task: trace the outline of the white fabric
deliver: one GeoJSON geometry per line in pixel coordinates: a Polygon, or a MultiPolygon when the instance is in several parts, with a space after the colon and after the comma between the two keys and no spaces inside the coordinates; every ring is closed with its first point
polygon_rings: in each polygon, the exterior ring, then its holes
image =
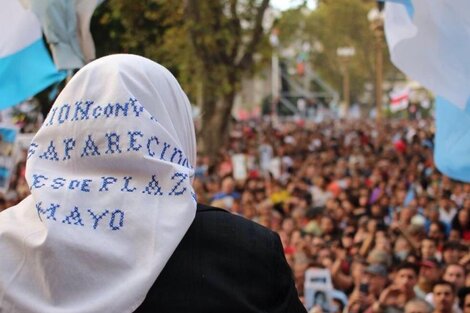
{"type": "Polygon", "coordinates": [[[103,2],[103,0],[75,0],[75,6],[77,14],[77,19],[78,37],[81,49],[86,63],[88,63],[96,58],[94,41],[92,35],[90,31],[90,22],[93,14],[97,6],[103,2]]]}
{"type": "Polygon", "coordinates": [[[0,27],[0,58],[8,56],[25,48],[42,37],[41,25],[35,15],[30,11],[24,9],[18,0],[5,0],[1,2],[0,16],[0,20],[5,22],[8,27],[0,27]]]}
{"type": "Polygon", "coordinates": [[[387,2],[385,8],[385,31],[392,61],[402,71],[428,88],[435,93],[447,99],[463,110],[470,102],[470,90],[467,85],[470,80],[470,62],[467,61],[470,54],[470,15],[470,0],[449,0],[447,1],[411,1],[415,12],[411,17],[405,5],[387,2]]]}
{"type": "Polygon", "coordinates": [[[78,31],[78,17],[74,1],[68,0],[30,0],[31,9],[38,18],[41,24],[43,32],[52,54],[53,60],[58,70],[66,70],[79,69],[85,64],[83,54],[79,44],[78,31]]]}
{"type": "Polygon", "coordinates": [[[91,62],[76,74],[59,96],[43,125],[34,138],[29,153],[26,174],[32,194],[18,205],[0,213],[0,312],[5,313],[108,313],[131,312],[138,307],[194,219],[196,203],[191,183],[196,155],[196,145],[189,101],[176,80],[165,68],[147,59],[131,55],[113,55],[91,62]],[[82,111],[76,109],[80,104],[82,111]]]}

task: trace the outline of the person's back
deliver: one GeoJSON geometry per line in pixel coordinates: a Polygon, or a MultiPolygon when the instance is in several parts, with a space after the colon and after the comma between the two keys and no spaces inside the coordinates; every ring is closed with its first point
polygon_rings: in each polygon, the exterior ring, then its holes
{"type": "Polygon", "coordinates": [[[202,313],[221,312],[226,313],[284,312],[289,313],[306,312],[298,297],[293,281],[290,269],[285,259],[279,237],[273,232],[255,223],[217,208],[199,205],[195,220],[149,292],[145,300],[135,313],[157,312],[166,313],[177,313],[181,312],[202,313]]]}

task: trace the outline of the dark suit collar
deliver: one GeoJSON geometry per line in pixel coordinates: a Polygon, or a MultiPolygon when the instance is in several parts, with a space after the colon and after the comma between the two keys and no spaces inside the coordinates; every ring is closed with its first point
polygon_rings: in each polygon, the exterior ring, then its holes
{"type": "Polygon", "coordinates": [[[228,211],[223,209],[206,205],[198,203],[197,206],[197,212],[217,211],[226,212],[224,213],[229,213],[228,211]]]}

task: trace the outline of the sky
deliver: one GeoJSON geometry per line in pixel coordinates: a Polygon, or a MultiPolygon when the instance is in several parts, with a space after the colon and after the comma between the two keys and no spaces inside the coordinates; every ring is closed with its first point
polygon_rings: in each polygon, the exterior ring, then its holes
{"type": "MultiPolygon", "coordinates": [[[[273,6],[273,7],[277,8],[281,10],[286,10],[292,7],[293,7],[297,6],[303,2],[303,0],[271,0],[270,2],[273,6]]],[[[314,9],[316,5],[315,2],[317,1],[313,0],[307,0],[308,7],[311,9],[314,9]]]]}

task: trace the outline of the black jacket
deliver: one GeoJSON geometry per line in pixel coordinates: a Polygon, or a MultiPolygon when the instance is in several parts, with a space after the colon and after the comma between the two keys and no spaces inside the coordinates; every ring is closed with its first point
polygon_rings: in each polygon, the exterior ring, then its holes
{"type": "Polygon", "coordinates": [[[299,300],[290,269],[284,256],[279,236],[275,233],[257,224],[218,208],[198,205],[196,217],[188,231],[149,292],[144,302],[135,312],[140,313],[239,313],[306,313],[305,309],[299,300]]]}

